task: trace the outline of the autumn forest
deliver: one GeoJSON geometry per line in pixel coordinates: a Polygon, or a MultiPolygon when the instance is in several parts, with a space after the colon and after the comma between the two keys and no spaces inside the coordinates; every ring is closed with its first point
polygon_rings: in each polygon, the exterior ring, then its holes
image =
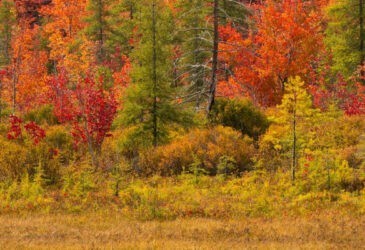
{"type": "Polygon", "coordinates": [[[0,232],[0,245],[24,249],[118,248],[125,249],[242,249],[243,243],[248,248],[290,249],[300,246],[310,249],[357,249],[364,246],[365,198],[365,0],[50,0],[0,0],[0,224],[7,225],[0,232]],[[55,230],[54,237],[46,241],[42,237],[48,230],[55,230]],[[76,240],[70,233],[73,229],[82,232],[76,240]],[[38,225],[31,234],[24,229],[34,224],[38,225]],[[60,225],[55,229],[48,229],[50,224],[60,225]],[[261,232],[254,225],[261,225],[261,232]],[[103,235],[103,240],[94,235],[103,235]]]}

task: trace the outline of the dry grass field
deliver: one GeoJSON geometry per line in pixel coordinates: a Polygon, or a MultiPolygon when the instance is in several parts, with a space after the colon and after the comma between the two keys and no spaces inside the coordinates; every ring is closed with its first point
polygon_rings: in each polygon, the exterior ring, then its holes
{"type": "Polygon", "coordinates": [[[228,221],[198,218],[180,219],[172,221],[148,221],[144,222],[126,219],[116,214],[112,215],[99,214],[63,215],[6,215],[0,216],[0,249],[7,249],[365,249],[365,217],[354,218],[334,213],[330,213],[292,218],[261,219],[254,218],[242,219],[234,221],[228,221]]]}

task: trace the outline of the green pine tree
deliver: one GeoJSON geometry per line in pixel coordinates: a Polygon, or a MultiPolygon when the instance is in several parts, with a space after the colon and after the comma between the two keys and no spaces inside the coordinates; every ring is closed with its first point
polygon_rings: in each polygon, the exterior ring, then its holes
{"type": "Polygon", "coordinates": [[[165,4],[163,0],[142,0],[139,6],[139,16],[136,20],[136,25],[139,31],[137,35],[139,42],[132,53],[132,66],[133,70],[132,75],[132,83],[127,92],[123,114],[123,119],[126,124],[137,126],[133,137],[141,139],[144,146],[156,146],[165,142],[168,137],[168,129],[171,124],[182,122],[182,117],[178,105],[174,105],[173,94],[174,89],[172,86],[172,65],[173,33],[174,25],[171,11],[165,4]]]}
{"type": "Polygon", "coordinates": [[[123,54],[128,55],[130,54],[133,48],[131,44],[130,45],[130,40],[133,36],[133,32],[136,21],[137,14],[138,8],[138,0],[121,0],[111,9],[111,13],[113,17],[118,17],[110,19],[110,23],[113,28],[113,32],[111,33],[110,46],[115,48],[116,47],[120,47],[123,54]]]}
{"type": "Polygon", "coordinates": [[[10,61],[11,51],[11,42],[12,32],[16,23],[16,19],[14,1],[5,0],[1,2],[0,3],[0,68],[8,65],[10,61]]]}
{"type": "MultiPolygon", "coordinates": [[[[15,5],[13,1],[5,0],[0,2],[0,70],[9,66],[11,57],[11,46],[12,32],[15,27],[16,23],[15,5]]],[[[0,77],[0,121],[2,116],[3,110],[5,105],[4,104],[2,96],[3,88],[3,83],[0,77]]]]}
{"type": "Polygon", "coordinates": [[[96,46],[96,59],[99,64],[110,58],[117,48],[121,50],[121,53],[128,55],[130,51],[129,41],[133,28],[131,20],[133,17],[131,13],[133,12],[133,6],[136,5],[136,1],[128,0],[119,1],[113,0],[89,0],[88,7],[89,15],[86,19],[87,25],[85,32],[88,36],[90,40],[95,42],[96,46]]]}
{"type": "Polygon", "coordinates": [[[347,78],[353,75],[359,65],[362,65],[365,57],[364,44],[365,37],[364,28],[364,20],[363,16],[364,8],[364,0],[341,0],[333,2],[326,10],[328,21],[328,25],[326,31],[326,37],[325,41],[333,56],[333,64],[332,69],[335,74],[340,73],[347,78]]]}
{"type": "Polygon", "coordinates": [[[121,59],[121,55],[130,55],[132,49],[129,41],[132,36],[132,33],[134,26],[133,18],[134,6],[136,6],[136,0],[124,0],[120,1],[114,0],[90,0],[87,7],[90,14],[86,19],[87,25],[85,29],[88,38],[95,43],[95,55],[97,66],[97,76],[102,76],[103,82],[103,87],[107,89],[114,85],[114,81],[112,76],[114,70],[118,70],[123,65],[123,61],[121,59]],[[112,62],[113,67],[107,66],[106,67],[105,62],[112,62]]]}

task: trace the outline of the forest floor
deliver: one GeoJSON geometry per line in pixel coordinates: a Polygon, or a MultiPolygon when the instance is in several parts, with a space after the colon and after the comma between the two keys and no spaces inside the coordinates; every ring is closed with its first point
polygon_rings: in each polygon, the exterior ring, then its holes
{"type": "Polygon", "coordinates": [[[251,218],[235,220],[218,220],[203,218],[196,218],[178,219],[170,221],[144,221],[129,220],[117,214],[86,214],[44,215],[0,215],[0,249],[365,249],[365,216],[358,217],[344,216],[333,213],[310,215],[294,218],[295,217],[268,219],[260,218],[251,218]]]}

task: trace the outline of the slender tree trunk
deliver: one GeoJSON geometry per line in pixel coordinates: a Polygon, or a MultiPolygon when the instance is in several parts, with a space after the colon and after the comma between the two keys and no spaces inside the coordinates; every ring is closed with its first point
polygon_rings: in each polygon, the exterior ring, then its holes
{"type": "Polygon", "coordinates": [[[92,166],[96,168],[97,170],[98,166],[97,160],[96,158],[97,156],[93,145],[93,141],[91,135],[89,134],[87,118],[85,116],[84,118],[84,128],[86,133],[88,148],[89,153],[91,157],[91,161],[92,166]]]}
{"type": "Polygon", "coordinates": [[[10,60],[10,56],[11,40],[11,28],[9,24],[6,24],[5,33],[6,38],[5,39],[5,52],[4,50],[5,62],[7,64],[9,64],[10,60]]]}
{"type": "MultiPolygon", "coordinates": [[[[195,75],[193,80],[196,90],[197,95],[196,96],[196,102],[195,107],[196,105],[196,111],[198,111],[200,107],[200,102],[201,96],[200,94],[202,86],[200,86],[200,79],[199,72],[199,68],[197,68],[193,71],[195,75]]],[[[196,29],[194,31],[195,40],[194,38],[194,65],[196,65],[199,63],[198,56],[199,43],[198,39],[199,35],[199,31],[200,30],[196,29]]],[[[194,27],[198,27],[198,18],[199,17],[195,16],[194,21],[194,27]]]]}
{"type": "Polygon", "coordinates": [[[216,88],[217,82],[217,78],[218,58],[219,34],[218,28],[219,24],[219,0],[214,0],[213,14],[214,24],[214,34],[213,47],[212,70],[212,74],[210,86],[208,103],[207,110],[207,115],[209,116],[215,101],[216,88]]]}
{"type": "Polygon", "coordinates": [[[96,157],[97,159],[96,151],[94,145],[92,136],[89,132],[89,128],[86,114],[85,109],[85,102],[83,98],[84,97],[80,95],[79,98],[80,105],[82,110],[82,112],[83,118],[82,116],[84,128],[87,141],[88,149],[89,153],[91,157],[91,161],[92,166],[96,169],[98,168],[98,163],[96,157]]]}
{"type": "Polygon", "coordinates": [[[365,70],[363,69],[364,65],[365,56],[364,51],[364,26],[363,22],[364,22],[363,12],[363,8],[364,0],[359,0],[359,17],[360,41],[360,46],[359,48],[361,56],[360,58],[361,62],[360,62],[362,67],[360,73],[363,85],[365,82],[365,78],[364,80],[365,74],[365,70]]]}
{"type": "Polygon", "coordinates": [[[134,9],[132,3],[130,6],[129,16],[130,20],[133,20],[134,18],[134,9]]]}
{"type": "MultiPolygon", "coordinates": [[[[296,127],[296,118],[297,120],[296,114],[296,110],[294,106],[293,115],[293,125],[292,123],[293,129],[293,140],[292,157],[292,161],[291,178],[294,185],[296,169],[297,157],[296,146],[297,142],[296,127]]],[[[295,99],[294,102],[295,103],[294,105],[296,106],[296,96],[293,98],[295,99]]]]}
{"type": "Polygon", "coordinates": [[[158,142],[158,130],[157,125],[158,127],[157,120],[157,71],[156,67],[157,67],[156,41],[156,5],[155,0],[153,0],[152,11],[152,31],[153,35],[152,42],[153,56],[152,60],[153,78],[153,109],[152,113],[153,117],[153,146],[156,147],[158,142]]]}
{"type": "Polygon", "coordinates": [[[104,45],[104,36],[103,12],[104,7],[103,2],[103,0],[98,0],[98,19],[99,25],[98,44],[98,55],[97,57],[98,63],[102,63],[104,59],[104,49],[103,51],[104,45]]]}
{"type": "Polygon", "coordinates": [[[69,37],[72,38],[73,37],[72,32],[72,17],[69,17],[69,37]]]}
{"type": "MultiPolygon", "coordinates": [[[[331,188],[331,181],[330,168],[327,156],[326,156],[325,160],[326,164],[327,174],[327,187],[329,191],[331,188]]],[[[328,149],[325,151],[327,151],[327,155],[329,155],[328,153],[328,149]]]]}
{"type": "Polygon", "coordinates": [[[16,103],[17,91],[17,87],[19,71],[21,60],[21,47],[19,47],[15,64],[13,67],[13,70],[12,75],[13,73],[12,80],[12,109],[14,115],[16,111],[16,103]]]}

